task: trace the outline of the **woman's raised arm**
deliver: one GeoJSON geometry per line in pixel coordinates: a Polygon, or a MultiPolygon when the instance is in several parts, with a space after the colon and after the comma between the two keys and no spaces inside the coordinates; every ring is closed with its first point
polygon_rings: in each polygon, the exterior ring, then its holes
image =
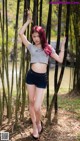
{"type": "Polygon", "coordinates": [[[28,26],[32,21],[32,18],[30,14],[30,11],[28,9],[28,17],[26,22],[22,27],[19,32],[19,35],[24,45],[27,47],[30,43],[27,39],[27,38],[24,34],[25,31],[28,26]]]}

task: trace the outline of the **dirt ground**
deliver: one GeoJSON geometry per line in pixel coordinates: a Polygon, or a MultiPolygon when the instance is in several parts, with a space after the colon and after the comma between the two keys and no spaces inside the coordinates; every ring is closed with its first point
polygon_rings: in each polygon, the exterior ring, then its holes
{"type": "MultiPolygon", "coordinates": [[[[73,113],[72,113],[59,109],[57,117],[53,120],[52,124],[48,125],[46,124],[46,120],[47,118],[45,117],[46,113],[46,111],[44,107],[42,110],[42,118],[43,124],[44,128],[43,126],[43,131],[38,140],[41,141],[80,141],[80,120],[75,118],[75,114],[73,113]]],[[[1,127],[0,128],[1,132],[2,131],[4,130],[9,132],[10,137],[10,141],[34,141],[34,140],[31,136],[32,126],[29,115],[28,109],[26,107],[25,114],[25,118],[23,122],[19,121],[18,124],[17,128],[15,128],[14,121],[15,120],[10,121],[12,122],[8,124],[7,121],[6,117],[4,117],[4,121],[1,127]]],[[[53,111],[52,116],[54,116],[54,112],[53,111]]]]}

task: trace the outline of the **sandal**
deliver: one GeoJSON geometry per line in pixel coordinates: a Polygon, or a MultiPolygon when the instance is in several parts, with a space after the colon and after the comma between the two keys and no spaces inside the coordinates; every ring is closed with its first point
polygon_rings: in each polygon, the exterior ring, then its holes
{"type": "Polygon", "coordinates": [[[35,137],[32,133],[31,135],[34,140],[40,139],[38,138],[40,137],[35,137]]]}

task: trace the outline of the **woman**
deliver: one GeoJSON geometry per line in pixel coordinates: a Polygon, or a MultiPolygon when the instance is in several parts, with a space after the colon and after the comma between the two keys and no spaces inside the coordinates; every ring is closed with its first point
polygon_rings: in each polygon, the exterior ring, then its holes
{"type": "Polygon", "coordinates": [[[32,135],[34,139],[35,139],[39,138],[39,134],[41,133],[43,128],[41,122],[41,107],[44,95],[43,94],[44,89],[46,88],[47,82],[47,75],[46,73],[47,67],[49,56],[56,60],[57,61],[61,63],[63,60],[64,55],[64,51],[65,37],[62,43],[61,51],[60,51],[59,55],[57,54],[56,53],[54,49],[47,43],[46,36],[43,28],[39,26],[34,26],[32,29],[31,35],[33,42],[33,44],[32,44],[29,42],[24,34],[25,31],[27,27],[32,21],[31,14],[30,16],[30,11],[28,11],[28,17],[26,22],[21,29],[19,33],[21,39],[23,43],[27,48],[29,51],[31,55],[31,68],[28,72],[26,78],[27,88],[29,95],[29,109],[31,118],[33,125],[33,133],[32,135]]]}

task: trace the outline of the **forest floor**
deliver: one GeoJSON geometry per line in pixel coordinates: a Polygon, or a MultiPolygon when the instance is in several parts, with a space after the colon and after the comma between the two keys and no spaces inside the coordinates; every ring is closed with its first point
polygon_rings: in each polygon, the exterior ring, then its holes
{"type": "MultiPolygon", "coordinates": [[[[43,131],[38,140],[41,141],[80,141],[80,118],[77,118],[77,116],[75,112],[73,112],[67,111],[61,108],[58,109],[58,115],[53,118],[53,120],[51,124],[47,125],[46,123],[47,119],[45,115],[46,115],[46,109],[44,106],[42,109],[42,115],[43,127],[43,131]]],[[[28,108],[26,108],[25,111],[25,116],[24,121],[18,121],[18,125],[16,129],[15,126],[14,117],[13,120],[9,123],[6,122],[9,120],[7,120],[5,116],[4,115],[4,120],[2,126],[0,128],[1,132],[2,131],[6,130],[5,131],[9,132],[10,137],[10,141],[33,141],[35,140],[31,137],[32,127],[32,126],[28,110],[28,108]]],[[[54,110],[52,113],[52,117],[54,117],[54,110]]]]}

